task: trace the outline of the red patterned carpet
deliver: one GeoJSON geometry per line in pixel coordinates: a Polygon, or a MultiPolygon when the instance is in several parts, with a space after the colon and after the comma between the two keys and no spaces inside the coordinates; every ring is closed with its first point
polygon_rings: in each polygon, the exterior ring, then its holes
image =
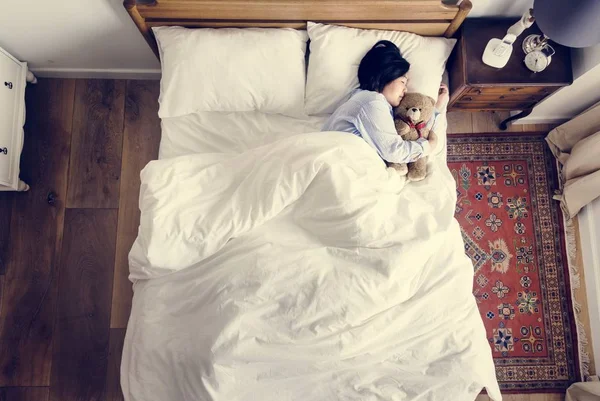
{"type": "Polygon", "coordinates": [[[578,348],[572,304],[562,216],[557,202],[551,199],[558,184],[554,160],[546,145],[543,134],[469,134],[465,135],[449,135],[448,163],[457,183],[457,196],[456,217],[460,224],[467,254],[474,264],[474,292],[486,329],[495,362],[497,375],[502,390],[563,392],[572,382],[579,380],[578,348]]]}

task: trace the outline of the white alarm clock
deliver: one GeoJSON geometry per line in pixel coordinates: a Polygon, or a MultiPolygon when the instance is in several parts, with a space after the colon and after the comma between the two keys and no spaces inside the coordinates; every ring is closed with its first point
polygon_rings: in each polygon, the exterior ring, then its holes
{"type": "Polygon", "coordinates": [[[545,46],[534,50],[526,54],[524,61],[527,68],[536,73],[542,71],[547,68],[551,61],[551,57],[554,53],[554,50],[551,46],[547,45],[545,46]]]}

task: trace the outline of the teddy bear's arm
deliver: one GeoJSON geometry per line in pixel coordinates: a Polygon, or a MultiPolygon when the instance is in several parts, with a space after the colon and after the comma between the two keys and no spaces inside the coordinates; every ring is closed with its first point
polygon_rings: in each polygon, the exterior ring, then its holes
{"type": "Polygon", "coordinates": [[[407,134],[410,130],[410,126],[405,122],[399,119],[398,118],[395,122],[395,126],[397,131],[399,135],[403,135],[407,134]]]}

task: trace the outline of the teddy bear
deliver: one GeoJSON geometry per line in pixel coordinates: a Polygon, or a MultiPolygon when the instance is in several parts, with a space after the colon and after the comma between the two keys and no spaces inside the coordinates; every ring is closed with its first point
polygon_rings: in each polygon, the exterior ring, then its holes
{"type": "MultiPolygon", "coordinates": [[[[433,117],[435,108],[435,100],[428,96],[418,93],[406,93],[402,99],[398,107],[395,108],[394,113],[395,126],[398,133],[404,140],[414,141],[422,137],[428,139],[430,130],[427,126],[428,121],[433,117]]],[[[420,181],[426,177],[426,172],[427,157],[423,157],[414,162],[397,164],[398,163],[389,163],[389,166],[395,169],[402,175],[407,175],[409,181],[420,181]]]]}

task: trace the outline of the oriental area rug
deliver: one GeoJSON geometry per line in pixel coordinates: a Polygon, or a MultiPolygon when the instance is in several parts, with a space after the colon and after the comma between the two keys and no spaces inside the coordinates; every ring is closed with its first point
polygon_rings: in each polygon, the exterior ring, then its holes
{"type": "Polygon", "coordinates": [[[457,184],[457,201],[455,216],[461,227],[466,253],[472,261],[474,269],[473,291],[485,326],[501,390],[509,392],[564,392],[569,385],[581,379],[576,325],[573,309],[563,219],[558,202],[552,199],[558,183],[555,161],[544,140],[545,134],[530,133],[504,134],[483,134],[448,135],[448,164],[457,184]]]}

